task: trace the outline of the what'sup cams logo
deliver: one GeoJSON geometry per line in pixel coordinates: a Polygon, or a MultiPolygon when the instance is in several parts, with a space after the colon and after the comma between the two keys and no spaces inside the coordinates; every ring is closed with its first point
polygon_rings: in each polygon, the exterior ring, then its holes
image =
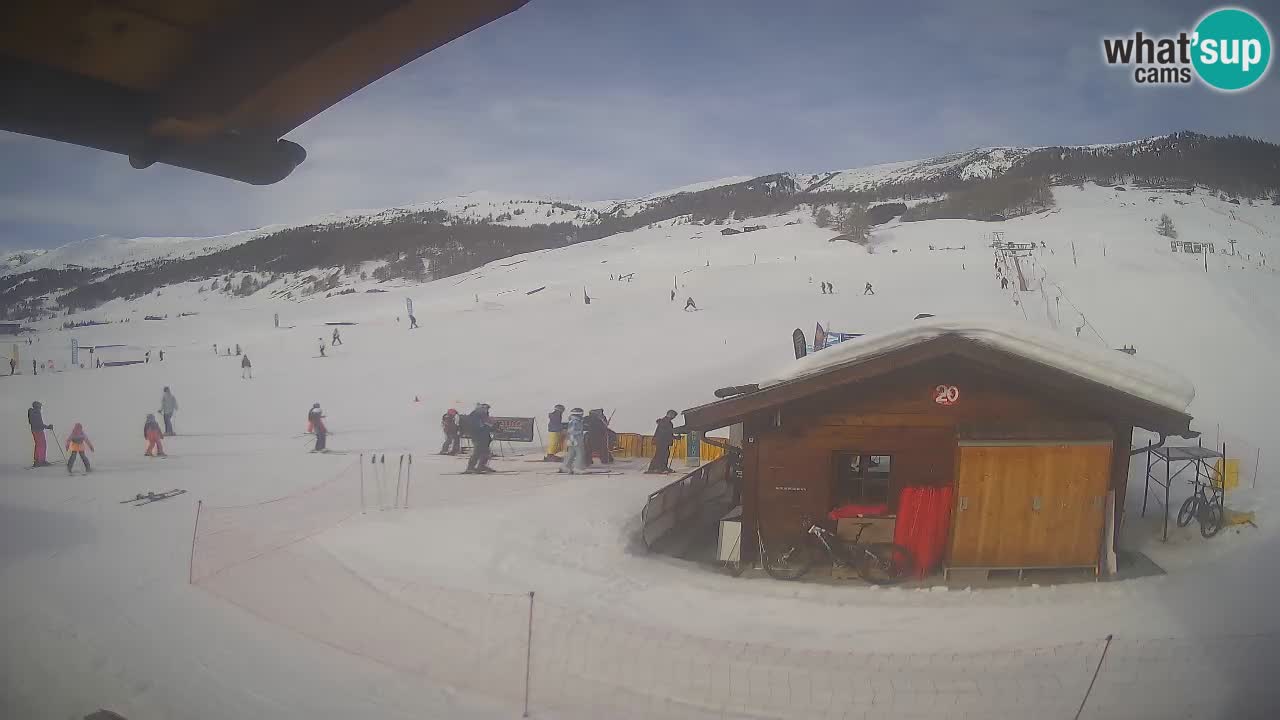
{"type": "Polygon", "coordinates": [[[1184,31],[1173,37],[1150,37],[1139,31],[1132,36],[1103,39],[1104,58],[1109,65],[1133,66],[1134,83],[1145,85],[1174,84],[1190,84],[1195,76],[1209,86],[1219,91],[1232,92],[1245,90],[1257,84],[1267,73],[1271,57],[1272,43],[1269,29],[1258,16],[1248,10],[1232,7],[1224,7],[1212,11],[1202,17],[1190,33],[1184,31]]]}

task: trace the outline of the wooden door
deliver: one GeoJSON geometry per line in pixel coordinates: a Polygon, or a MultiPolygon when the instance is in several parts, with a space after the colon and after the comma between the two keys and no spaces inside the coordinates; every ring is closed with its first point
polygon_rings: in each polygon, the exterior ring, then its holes
{"type": "Polygon", "coordinates": [[[949,564],[954,567],[1055,567],[1096,565],[1099,552],[1105,497],[1109,483],[1111,444],[961,446],[949,564]]]}

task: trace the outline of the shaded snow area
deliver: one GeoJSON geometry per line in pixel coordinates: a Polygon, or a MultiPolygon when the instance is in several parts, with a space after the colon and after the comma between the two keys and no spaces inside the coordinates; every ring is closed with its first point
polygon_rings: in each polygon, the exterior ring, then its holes
{"type": "MultiPolygon", "coordinates": [[[[1233,206],[1210,196],[1087,188],[1055,188],[1055,210],[998,224],[952,220],[880,225],[867,247],[838,242],[801,213],[767,219],[765,230],[723,237],[719,227],[672,224],[502,260],[468,273],[415,286],[352,282],[353,294],[291,302],[261,292],[239,299],[186,284],[57,320],[126,320],[66,332],[45,322],[33,346],[19,345],[21,375],[0,380],[0,646],[0,718],[77,718],[104,706],[131,718],[512,718],[524,712],[540,718],[827,718],[1074,717],[1092,683],[1083,718],[1275,718],[1280,690],[1266,673],[1280,661],[1280,618],[1275,609],[1280,446],[1268,418],[1279,397],[1270,378],[1280,346],[1280,279],[1270,262],[1280,244],[1280,207],[1233,206]],[[619,461],[612,474],[567,476],[540,462],[540,444],[503,446],[492,476],[459,475],[464,461],[439,455],[441,413],[489,402],[495,415],[544,417],[554,403],[607,410],[617,431],[649,433],[660,414],[708,402],[715,388],[798,372],[860,352],[854,343],[793,361],[790,333],[819,323],[837,332],[916,336],[952,330],[1126,383],[1173,407],[1188,401],[1194,428],[1241,460],[1241,488],[1227,502],[1257,511],[1257,521],[1205,541],[1192,523],[1161,543],[1152,512],[1141,519],[1143,456],[1134,457],[1122,545],[1150,555],[1168,574],[1109,582],[994,588],[873,588],[859,583],[781,582],[753,574],[734,579],[698,563],[644,554],[636,536],[647,495],[675,478],[642,474],[642,461],[619,461]],[[59,440],[79,421],[94,443],[93,474],[32,468],[25,409],[38,399],[59,440]],[[71,341],[153,351],[151,363],[96,370],[67,368],[71,341]],[[142,420],[158,409],[164,385],[180,402],[166,460],[143,457],[142,420]],[[1000,289],[990,231],[1039,247],[1018,262],[1028,290],[1000,289]],[[1170,214],[1184,240],[1237,241],[1237,256],[1175,254],[1153,228],[1161,212],[1170,214]],[[317,401],[328,416],[330,454],[311,454],[304,414],[317,401]],[[188,493],[139,507],[119,502],[138,493],[174,488],[188,493]],[[253,379],[242,379],[239,358],[212,353],[240,343],[252,359],[253,379]],[[918,313],[986,319],[975,324],[912,323],[918,313]],[[408,331],[404,299],[413,299],[420,329],[408,331]],[[343,344],[317,351],[340,321],[343,344]],[[32,358],[60,369],[29,375],[32,358]]],[[[1191,486],[1177,481],[1174,511],[1191,486]]],[[[49,455],[62,459],[51,432],[49,455]]]]}
{"type": "Polygon", "coordinates": [[[825,352],[816,353],[790,364],[777,376],[759,383],[762,388],[850,365],[947,335],[955,335],[1100,383],[1129,394],[1181,412],[1192,402],[1196,391],[1190,382],[1176,373],[1151,361],[1141,360],[1108,348],[1037,327],[1026,321],[1001,322],[985,318],[936,318],[919,320],[895,330],[842,343],[825,352]]]}

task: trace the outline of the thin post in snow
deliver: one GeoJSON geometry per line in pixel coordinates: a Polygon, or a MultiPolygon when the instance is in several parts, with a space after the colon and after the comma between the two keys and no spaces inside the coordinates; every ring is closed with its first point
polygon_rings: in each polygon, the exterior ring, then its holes
{"type": "Polygon", "coordinates": [[[409,493],[411,485],[411,475],[413,460],[411,452],[408,456],[408,465],[405,488],[404,503],[404,509],[408,509],[409,505],[409,493]]]}
{"type": "Polygon", "coordinates": [[[359,459],[360,495],[360,505],[362,514],[365,514],[365,489],[363,467],[363,453],[361,453],[359,459]]]}
{"type": "Polygon", "coordinates": [[[533,619],[534,599],[535,591],[529,591],[529,611],[528,630],[526,648],[526,670],[523,718],[529,717],[529,706],[531,663],[532,627],[533,619]]]}
{"type": "Polygon", "coordinates": [[[1110,634],[1106,638],[1103,650],[1090,683],[1081,704],[1074,717],[1074,720],[1079,720],[1082,714],[1090,694],[1095,684],[1107,652],[1114,636],[1110,634]]]}
{"type": "Polygon", "coordinates": [[[1078,268],[1078,263],[1076,253],[1076,249],[1074,243],[1072,239],[1071,244],[1073,256],[1073,265],[1078,268]]]}
{"type": "Polygon", "coordinates": [[[1258,474],[1258,470],[1260,463],[1260,454],[1261,450],[1259,446],[1256,450],[1255,469],[1251,485],[1252,489],[1256,489],[1256,483],[1258,474]]]}
{"type": "Polygon", "coordinates": [[[193,584],[194,580],[194,557],[199,518],[201,513],[202,505],[202,500],[198,500],[195,518],[193,526],[193,531],[191,549],[189,561],[189,584],[193,584]]]}

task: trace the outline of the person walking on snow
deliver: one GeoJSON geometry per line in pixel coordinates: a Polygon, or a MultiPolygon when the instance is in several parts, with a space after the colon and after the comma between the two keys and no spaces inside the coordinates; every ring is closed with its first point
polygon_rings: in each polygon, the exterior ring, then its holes
{"type": "Polygon", "coordinates": [[[411,330],[419,328],[416,318],[413,314],[409,314],[408,316],[410,323],[409,329],[411,330]]]}
{"type": "Polygon", "coordinates": [[[544,461],[555,462],[563,461],[559,454],[564,449],[564,434],[565,424],[563,418],[565,407],[561,404],[556,404],[553,409],[548,415],[548,426],[549,444],[544,461]]]}
{"type": "Polygon", "coordinates": [[[164,357],[164,350],[162,349],[160,350],[159,351],[159,361],[163,363],[164,357]]]}
{"type": "Polygon", "coordinates": [[[241,346],[237,343],[235,346],[235,354],[236,356],[240,356],[242,351],[241,350],[241,346]]]}
{"type": "Polygon", "coordinates": [[[592,456],[598,456],[603,464],[612,464],[614,459],[610,450],[609,431],[605,414],[603,409],[593,409],[588,415],[585,422],[586,426],[588,443],[587,452],[587,464],[590,464],[592,456]]]}
{"type": "Polygon", "coordinates": [[[169,387],[165,386],[163,390],[160,411],[164,420],[164,434],[167,436],[176,435],[172,423],[172,418],[178,408],[178,404],[176,398],[172,393],[169,387]]]}
{"type": "Polygon", "coordinates": [[[320,357],[326,357],[325,350],[325,344],[323,338],[318,338],[319,344],[319,349],[320,357]]]}
{"type": "Polygon", "coordinates": [[[337,346],[343,344],[338,328],[335,328],[332,335],[331,344],[333,346],[337,346]]]}
{"type": "Polygon", "coordinates": [[[87,446],[89,451],[96,451],[84,430],[81,423],[75,423],[66,443],[66,448],[69,454],[67,465],[68,474],[72,473],[77,454],[82,462],[86,472],[92,472],[85,450],[87,446]]]}
{"type": "Polygon", "coordinates": [[[490,447],[492,440],[492,434],[489,422],[489,405],[484,403],[478,403],[475,409],[467,417],[467,428],[473,443],[472,455],[464,472],[467,474],[496,472],[487,465],[491,455],[490,447]]]}
{"type": "Polygon", "coordinates": [[[242,379],[252,379],[252,364],[246,352],[242,357],[241,368],[242,366],[242,379]]]}
{"type": "Polygon", "coordinates": [[[446,438],[440,449],[439,455],[458,455],[461,450],[461,432],[459,426],[457,409],[450,408],[442,417],[441,426],[446,438]]]}
{"type": "Polygon", "coordinates": [[[16,358],[9,358],[10,374],[11,376],[15,374],[16,368],[16,358]]]}
{"type": "Polygon", "coordinates": [[[657,425],[654,433],[655,453],[646,472],[650,474],[672,472],[669,466],[670,452],[675,436],[673,425],[673,421],[677,414],[675,410],[668,410],[664,416],[656,421],[657,425]]]}
{"type": "Polygon", "coordinates": [[[586,467],[586,443],[583,413],[583,409],[575,407],[570,412],[570,417],[565,430],[567,437],[567,443],[564,452],[564,458],[562,466],[557,472],[561,473],[576,474],[575,468],[582,469],[586,467]]]}
{"type": "Polygon", "coordinates": [[[864,290],[864,295],[875,295],[871,282],[866,282],[864,290]]]}
{"type": "Polygon", "coordinates": [[[308,424],[315,436],[315,445],[312,452],[322,452],[326,451],[327,427],[324,422],[325,417],[319,403],[314,403],[308,414],[308,424]]]}
{"type": "Polygon", "coordinates": [[[33,463],[32,467],[43,467],[51,465],[46,459],[46,445],[45,430],[53,430],[53,425],[45,423],[42,416],[42,403],[36,400],[28,410],[28,419],[34,442],[33,463]]]}
{"type": "Polygon", "coordinates": [[[684,307],[685,312],[691,310],[697,311],[698,309],[692,297],[689,296],[684,307]]]}
{"type": "Polygon", "coordinates": [[[147,414],[143,429],[144,437],[148,443],[144,455],[149,457],[153,457],[153,450],[157,457],[166,457],[162,442],[163,435],[154,414],[147,414]]]}

